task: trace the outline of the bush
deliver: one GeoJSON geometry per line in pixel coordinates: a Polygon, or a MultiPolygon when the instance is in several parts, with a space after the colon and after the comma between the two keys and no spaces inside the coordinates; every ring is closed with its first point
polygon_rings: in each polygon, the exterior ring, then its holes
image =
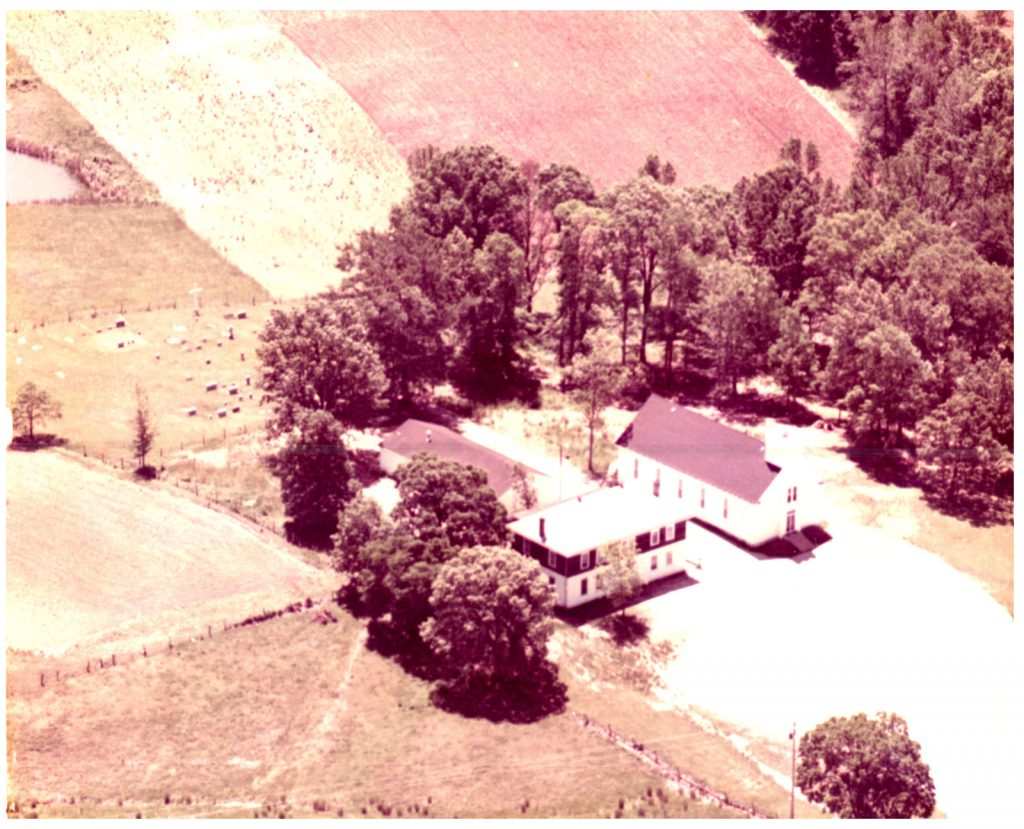
{"type": "Polygon", "coordinates": [[[155,480],[158,476],[158,470],[153,466],[149,464],[138,467],[134,472],[135,476],[143,480],[155,480]]]}

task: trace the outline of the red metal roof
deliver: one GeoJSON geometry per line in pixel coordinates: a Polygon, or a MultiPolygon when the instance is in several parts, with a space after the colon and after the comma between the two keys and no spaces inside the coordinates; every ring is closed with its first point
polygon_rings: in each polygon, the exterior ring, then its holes
{"type": "Polygon", "coordinates": [[[781,470],[766,461],[764,443],[739,431],[730,428],[658,395],[654,394],[649,398],[617,441],[618,445],[752,503],[756,503],[781,470]]]}

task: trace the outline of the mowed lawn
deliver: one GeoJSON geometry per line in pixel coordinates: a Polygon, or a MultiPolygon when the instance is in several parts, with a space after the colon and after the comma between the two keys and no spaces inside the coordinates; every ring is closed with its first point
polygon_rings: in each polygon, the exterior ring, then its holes
{"type": "Polygon", "coordinates": [[[141,650],[141,644],[166,643],[168,635],[200,634],[208,623],[218,627],[265,608],[276,608],[305,597],[331,591],[338,577],[326,567],[316,567],[278,537],[241,520],[150,485],[145,487],[53,452],[24,453],[9,451],[6,456],[7,532],[6,622],[8,648],[61,652],[79,644],[82,659],[115,653],[114,645],[100,649],[98,642],[133,642],[132,649],[141,650]]]}
{"type": "Polygon", "coordinates": [[[288,36],[359,103],[403,156],[429,143],[443,149],[466,143],[489,143],[518,160],[572,163],[604,187],[632,177],[649,152],[672,162],[681,184],[730,187],[741,178],[774,166],[783,143],[793,137],[815,142],[821,152],[823,173],[845,182],[851,168],[855,141],[831,114],[766,50],[739,12],[448,12],[383,12],[367,14],[280,12],[270,14],[288,36]]]}
{"type": "Polygon", "coordinates": [[[170,305],[175,302],[183,309],[191,307],[190,289],[203,287],[205,300],[237,304],[265,300],[269,295],[261,286],[223,258],[186,226],[173,208],[154,205],[82,204],[7,205],[7,329],[29,330],[34,324],[66,321],[69,311],[76,320],[86,319],[93,309],[108,315],[123,308],[130,312],[170,305]]]}
{"type": "MultiPolygon", "coordinates": [[[[430,817],[574,817],[611,815],[620,797],[629,800],[663,784],[632,758],[579,726],[568,713],[530,725],[495,724],[445,713],[428,703],[429,686],[364,647],[362,625],[335,608],[337,624],[319,625],[307,612],[232,631],[115,667],[78,674],[8,700],[9,799],[17,799],[25,811],[31,799],[46,800],[59,792],[62,802],[52,812],[66,816],[103,814],[123,800],[122,814],[248,816],[269,801],[277,812],[312,815],[314,800],[333,817],[340,807],[346,816],[378,815],[374,803],[392,807],[392,817],[429,812],[430,817]]],[[[694,814],[716,813],[693,805],[694,814]]]]}

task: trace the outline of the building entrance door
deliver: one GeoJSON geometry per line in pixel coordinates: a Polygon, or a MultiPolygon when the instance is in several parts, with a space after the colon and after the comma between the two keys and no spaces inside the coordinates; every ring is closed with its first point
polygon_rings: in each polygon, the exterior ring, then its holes
{"type": "Polygon", "coordinates": [[[796,531],[795,511],[788,511],[786,517],[786,533],[790,533],[796,531]]]}

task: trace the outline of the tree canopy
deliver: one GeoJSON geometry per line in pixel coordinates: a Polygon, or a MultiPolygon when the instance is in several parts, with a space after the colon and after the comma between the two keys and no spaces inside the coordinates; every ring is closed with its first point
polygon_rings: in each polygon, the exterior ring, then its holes
{"type": "Polygon", "coordinates": [[[19,389],[12,407],[12,415],[14,428],[18,431],[23,433],[27,432],[28,440],[35,440],[35,426],[62,417],[62,407],[59,401],[55,400],[49,393],[30,381],[23,384],[19,389]]]}
{"type": "Polygon", "coordinates": [[[275,405],[275,414],[271,422],[271,432],[278,434],[288,431],[298,423],[303,411],[325,412],[345,424],[364,424],[379,410],[387,385],[387,380],[376,349],[370,341],[365,320],[353,302],[332,295],[321,295],[311,299],[302,307],[284,311],[273,309],[270,318],[259,336],[257,354],[262,364],[261,387],[275,405]]]}
{"type": "Polygon", "coordinates": [[[831,718],[800,738],[796,784],[811,802],[823,804],[828,811],[842,818],[877,818],[894,819],[931,816],[935,806],[935,792],[929,768],[921,759],[919,745],[910,739],[906,723],[897,715],[882,713],[872,720],[862,713],[848,718],[831,718]]]}
{"type": "Polygon", "coordinates": [[[267,460],[269,468],[280,479],[282,499],[287,516],[291,519],[291,536],[312,546],[328,548],[330,536],[337,530],[338,514],[358,491],[353,468],[343,441],[344,431],[340,425],[328,412],[300,410],[281,450],[267,460]]]}

